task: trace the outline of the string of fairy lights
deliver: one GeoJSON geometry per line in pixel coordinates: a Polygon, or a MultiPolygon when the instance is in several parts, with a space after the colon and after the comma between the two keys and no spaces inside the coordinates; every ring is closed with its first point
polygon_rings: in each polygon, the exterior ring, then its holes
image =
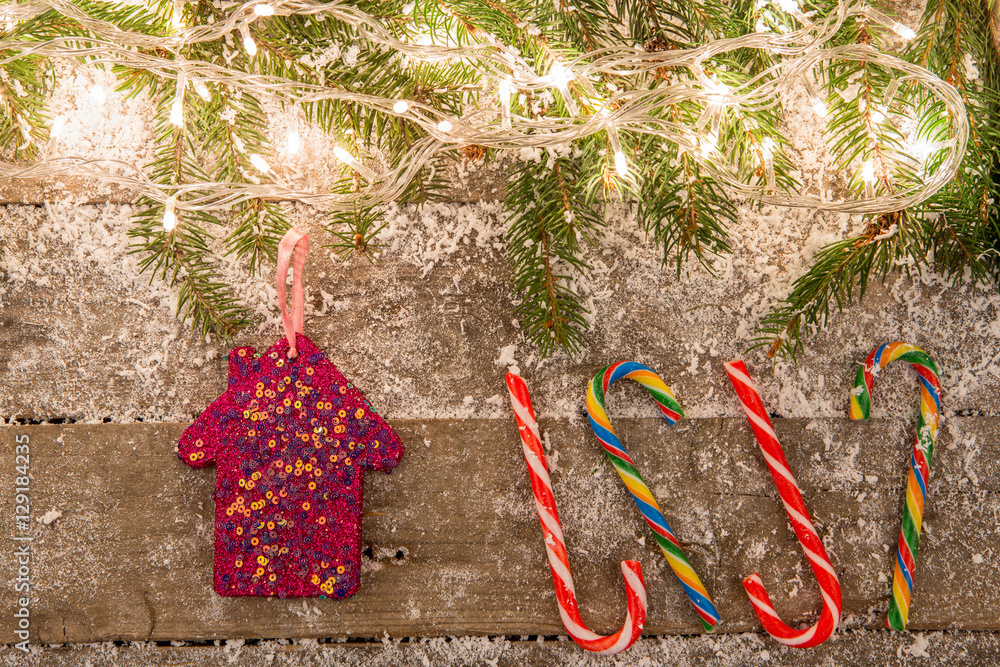
{"type": "MultiPolygon", "coordinates": [[[[731,39],[718,39],[693,49],[650,52],[636,47],[607,47],[567,61],[555,61],[541,74],[514,49],[483,31],[477,31],[478,44],[438,45],[427,34],[401,40],[375,18],[350,5],[299,0],[253,0],[234,8],[225,20],[209,25],[183,25],[180,0],[175,0],[171,32],[164,37],[129,31],[94,17],[67,0],[30,0],[16,4],[0,4],[0,24],[11,25],[52,9],[83,26],[91,34],[40,41],[0,40],[0,66],[24,57],[82,58],[99,65],[120,65],[177,82],[169,119],[178,128],[185,124],[184,96],[189,87],[208,101],[210,85],[271,96],[294,108],[324,100],[348,100],[419,125],[426,134],[396,163],[384,168],[374,154],[365,160],[338,146],[333,155],[358,174],[358,191],[351,193],[313,192],[286,181],[261,154],[248,156],[262,182],[192,182],[177,184],[155,183],[138,164],[60,154],[60,137],[66,118],[53,118],[49,141],[40,159],[27,166],[0,162],[0,178],[35,178],[66,174],[102,178],[164,204],[164,226],[172,230],[181,211],[227,210],[244,201],[260,198],[298,201],[326,210],[348,210],[397,200],[411,180],[440,152],[468,145],[499,149],[560,147],[587,136],[605,132],[619,178],[634,178],[620,134],[661,136],[696,158],[703,172],[735,192],[767,204],[852,213],[881,213],[910,207],[928,198],[955,176],[970,133],[963,101],[958,91],[930,71],[862,44],[823,48],[851,16],[882,24],[906,40],[915,37],[914,30],[855,0],[841,2],[835,12],[821,18],[804,14],[795,0],[778,0],[778,7],[796,18],[800,28],[782,34],[762,31],[731,39]],[[776,186],[774,159],[777,147],[771,137],[749,133],[763,164],[749,171],[730,163],[718,137],[724,117],[749,119],[746,114],[774,107],[793,89],[806,93],[817,116],[827,115],[827,105],[818,89],[817,72],[837,61],[868,62],[894,74],[875,113],[885,118],[899,90],[923,88],[925,98],[934,101],[924,109],[947,123],[946,141],[912,135],[900,157],[921,173],[920,181],[877,195],[876,168],[870,156],[862,159],[855,176],[865,183],[863,199],[830,200],[817,194],[786,191],[776,186]],[[492,100],[492,113],[476,110],[459,118],[414,100],[386,98],[339,88],[247,72],[177,56],[182,46],[237,36],[248,57],[258,54],[249,26],[270,16],[319,15],[353,26],[362,39],[395,50],[401,58],[432,63],[460,63],[477,74],[480,84],[468,87],[470,95],[492,100]],[[711,59],[738,49],[760,49],[779,57],[775,65],[738,87],[729,87],[705,70],[711,59]],[[567,113],[525,116],[512,112],[513,95],[558,91],[567,113]],[[693,125],[668,121],[658,110],[685,102],[695,102],[703,112],[693,125]],[[681,74],[655,87],[626,88],[629,79],[664,67],[681,74]],[[623,83],[602,95],[592,82],[603,77],[623,83]]],[[[289,154],[300,149],[299,127],[294,112],[285,141],[289,154]]],[[[28,129],[22,125],[24,140],[30,141],[28,129]]]]}

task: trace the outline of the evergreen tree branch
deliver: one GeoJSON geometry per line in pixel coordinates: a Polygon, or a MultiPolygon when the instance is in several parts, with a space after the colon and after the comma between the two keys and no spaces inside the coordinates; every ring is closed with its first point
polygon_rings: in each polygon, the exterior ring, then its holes
{"type": "Polygon", "coordinates": [[[863,299],[872,275],[882,281],[899,263],[905,266],[918,262],[922,255],[919,243],[907,210],[874,217],[864,235],[831,243],[820,250],[809,270],[794,282],[792,291],[779,307],[763,318],[750,349],[768,346],[768,356],[772,358],[781,352],[792,355],[802,350],[803,329],[810,330],[825,327],[833,307],[840,311],[863,299]]]}
{"type": "Polygon", "coordinates": [[[590,269],[581,257],[581,242],[591,241],[604,221],[589,204],[586,187],[580,177],[580,163],[569,156],[544,155],[537,161],[520,162],[516,167],[506,200],[507,207],[512,211],[508,234],[508,256],[513,268],[512,289],[521,296],[517,311],[527,338],[538,347],[541,355],[548,356],[559,345],[570,355],[576,354],[582,345],[589,312],[574,287],[573,280],[590,269]]]}
{"type": "MultiPolygon", "coordinates": [[[[151,273],[150,281],[158,276],[178,291],[177,313],[184,320],[189,320],[205,334],[211,332],[227,340],[249,323],[247,312],[230,286],[220,279],[212,260],[211,241],[214,237],[207,228],[220,223],[216,218],[204,212],[194,212],[178,218],[174,229],[166,230],[162,223],[165,204],[143,198],[139,203],[143,209],[133,217],[129,235],[133,240],[129,252],[141,254],[139,269],[151,273]]],[[[183,127],[175,127],[169,120],[169,109],[173,102],[175,86],[165,86],[160,89],[157,110],[158,145],[154,161],[149,167],[155,180],[173,185],[206,180],[207,176],[195,160],[196,151],[189,133],[183,127]]],[[[233,239],[237,248],[252,251],[233,239]]]]}
{"type": "MultiPolygon", "coordinates": [[[[1000,235],[992,203],[1000,193],[997,178],[1000,106],[997,93],[996,54],[986,34],[986,13],[981,4],[964,0],[929,0],[916,38],[910,44],[905,56],[949,80],[963,95],[970,124],[970,143],[956,178],[924,203],[904,211],[868,217],[866,235],[826,245],[817,255],[811,268],[793,284],[792,293],[761,321],[753,347],[768,346],[768,356],[793,356],[803,349],[802,339],[808,332],[825,325],[834,306],[840,311],[863,298],[872,277],[882,281],[899,265],[907,276],[928,266],[954,280],[996,281],[999,277],[997,256],[1000,235]],[[969,59],[980,67],[981,80],[970,79],[965,68],[969,59]]],[[[939,165],[943,152],[933,149],[928,155],[913,157],[913,142],[940,145],[949,139],[950,119],[942,114],[936,98],[905,85],[895,97],[891,108],[880,108],[881,92],[888,86],[891,74],[874,63],[839,63],[826,70],[827,99],[831,109],[827,125],[841,169],[854,173],[849,188],[859,195],[864,189],[857,164],[864,159],[872,160],[877,194],[921,185],[925,174],[939,165]],[[918,118],[908,140],[904,135],[898,118],[918,118]],[[857,99],[844,94],[856,87],[857,99]]],[[[862,43],[878,42],[880,35],[871,25],[848,25],[844,35],[862,43]]]]}

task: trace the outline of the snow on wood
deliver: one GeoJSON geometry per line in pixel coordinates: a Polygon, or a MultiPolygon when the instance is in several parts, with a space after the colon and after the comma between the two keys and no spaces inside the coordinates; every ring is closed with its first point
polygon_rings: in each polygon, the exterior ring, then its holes
{"type": "MultiPolygon", "coordinates": [[[[513,419],[394,420],[409,450],[393,475],[368,474],[364,524],[365,562],[360,593],[350,600],[222,598],[211,591],[214,469],[191,470],[175,457],[182,424],[6,426],[0,432],[7,448],[17,434],[28,434],[31,443],[32,503],[37,515],[58,510],[60,519],[47,525],[32,520],[32,642],[49,643],[285,638],[488,635],[555,635],[563,633],[513,419]]],[[[782,617],[808,623],[820,606],[818,593],[744,419],[693,419],[670,428],[660,419],[618,419],[616,424],[721,612],[724,634],[759,630],[739,580],[759,570],[782,617]]],[[[878,629],[884,624],[906,464],[907,433],[890,422],[859,424],[840,419],[775,420],[775,426],[844,586],[845,629],[878,629]]],[[[1000,594],[992,584],[1000,507],[1000,479],[987,465],[1000,454],[1000,418],[956,418],[942,434],[940,463],[933,470],[910,629],[1000,630],[1000,594]],[[967,459],[947,448],[974,438],[976,453],[967,459]]],[[[637,558],[643,565],[650,598],[647,634],[695,634],[701,627],[620,482],[581,420],[542,419],[540,425],[558,458],[553,482],[584,617],[599,632],[619,626],[624,608],[618,561],[637,558]]],[[[13,640],[12,618],[0,619],[0,641],[13,640]]],[[[0,482],[13,489],[13,467],[0,471],[0,482]]],[[[14,549],[10,534],[0,536],[0,549],[14,549]]],[[[7,587],[0,600],[12,608],[14,592],[7,587]]]]}

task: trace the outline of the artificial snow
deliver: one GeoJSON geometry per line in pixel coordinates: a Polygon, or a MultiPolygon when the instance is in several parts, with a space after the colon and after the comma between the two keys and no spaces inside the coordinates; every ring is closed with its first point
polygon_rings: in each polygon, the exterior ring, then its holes
{"type": "MultiPolygon", "coordinates": [[[[344,265],[321,245],[330,242],[322,215],[300,204],[284,204],[292,222],[310,231],[315,241],[306,278],[306,330],[357,383],[387,419],[511,419],[502,373],[524,374],[539,418],[580,420],[586,384],[605,364],[635,358],[660,372],[677,393],[688,420],[744,415],[721,366],[731,358],[745,357],[771,414],[815,420],[808,426],[838,458],[824,478],[830,490],[854,489],[857,511],[883,499],[877,475],[863,475],[859,450],[842,443],[821,419],[844,418],[857,366],[876,345],[895,339],[915,341],[941,365],[946,414],[1000,415],[1000,294],[962,279],[954,284],[932,271],[872,286],[864,304],[831,315],[826,328],[808,337],[798,363],[768,360],[753,346],[756,326],[790,291],[824,245],[860,231],[860,217],[737,201],[739,216],[729,231],[734,252],[712,259],[709,269],[689,261],[678,275],[640,230],[629,207],[617,202],[607,206],[597,246],[585,249],[585,259],[595,270],[572,278],[590,310],[586,349],[572,360],[563,352],[544,360],[518,330],[506,261],[506,212],[500,201],[474,201],[385,206],[378,261],[371,268],[359,257],[344,265]]],[[[158,276],[139,270],[140,256],[129,253],[130,217],[137,211],[105,184],[89,182],[74,192],[50,186],[42,206],[12,205],[0,208],[0,309],[15,308],[16,325],[39,335],[0,365],[7,382],[53,368],[58,381],[27,386],[0,395],[0,417],[68,418],[86,422],[189,421],[224,384],[227,345],[175,319],[178,292],[158,276]]],[[[142,165],[152,160],[151,107],[142,96],[127,100],[113,91],[113,78],[106,72],[61,65],[51,115],[67,119],[56,152],[142,165]]],[[[577,468],[542,429],[547,463],[565,481],[555,491],[576,558],[588,557],[591,540],[645,545],[645,535],[612,534],[632,507],[623,505],[619,479],[610,470],[577,468]]],[[[628,656],[636,664],[673,662],[697,645],[728,666],[782,660],[786,650],[751,635],[643,640],[628,656]]],[[[254,324],[235,341],[266,346],[282,335],[271,264],[260,275],[248,276],[246,262],[222,257],[222,242],[215,242],[219,271],[249,308],[254,324]]],[[[792,93],[783,102],[797,120],[784,128],[805,185],[824,198],[842,189],[819,124],[808,120],[809,101],[792,93]]],[[[303,149],[292,156],[285,145],[288,113],[268,105],[268,125],[283,174],[320,190],[340,168],[320,130],[300,122],[303,149]]],[[[915,423],[917,387],[913,374],[896,364],[879,377],[872,419],[892,421],[901,458],[915,423]]],[[[519,649],[504,638],[423,639],[428,664],[490,663],[519,649]]],[[[955,421],[943,422],[952,441],[942,455],[960,462],[960,474],[945,481],[975,494],[983,482],[974,467],[982,446],[955,421]]],[[[854,539],[870,551],[873,559],[860,568],[866,584],[884,589],[891,530],[854,516],[854,539]]],[[[671,518],[695,544],[711,543],[716,534],[706,508],[697,501],[671,506],[671,518]]],[[[610,418],[658,417],[653,403],[635,387],[616,387],[607,400],[610,418]]],[[[499,516],[524,518],[535,511],[516,491],[486,501],[499,516]]],[[[941,632],[899,639],[898,656],[930,657],[941,632]]],[[[461,164],[456,185],[471,187],[506,167],[461,164]]],[[[461,598],[471,574],[453,567],[436,583],[461,598]]],[[[707,452],[696,461],[701,472],[718,473],[723,452],[707,452]]],[[[364,572],[376,572],[395,559],[381,551],[363,560],[364,572]]],[[[305,620],[323,615],[317,606],[297,601],[287,611],[305,620]]],[[[100,587],[106,563],[98,556],[81,564],[100,587]]],[[[767,537],[741,545],[755,560],[767,557],[767,537]]],[[[542,163],[548,155],[541,149],[522,149],[509,159],[542,163]]],[[[384,655],[370,664],[393,664],[399,641],[386,639],[384,655]]],[[[260,648],[230,640],[225,649],[233,659],[260,648]]],[[[165,561],[189,545],[167,541],[156,557],[165,561]]],[[[573,649],[566,664],[607,664],[573,649]]],[[[285,664],[279,643],[265,642],[267,660],[285,664]]],[[[433,613],[415,601],[405,612],[414,619],[433,613]]],[[[800,593],[798,573],[786,581],[789,598],[800,593]]],[[[63,515],[53,508],[38,520],[48,526],[63,515]]],[[[329,57],[357,58],[356,45],[329,57]]],[[[971,555],[972,564],[983,565],[989,551],[971,555]]],[[[512,461],[520,466],[520,449],[511,442],[512,461]]]]}
{"type": "Polygon", "coordinates": [[[47,526],[50,525],[58,519],[62,517],[62,514],[59,510],[53,509],[47,512],[42,516],[37,519],[39,523],[47,526]]]}

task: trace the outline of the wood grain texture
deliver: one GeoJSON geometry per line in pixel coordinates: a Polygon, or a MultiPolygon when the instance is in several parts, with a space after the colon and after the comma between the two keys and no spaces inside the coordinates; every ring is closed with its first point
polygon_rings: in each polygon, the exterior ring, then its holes
{"type": "Polygon", "coordinates": [[[82,203],[95,204],[112,203],[123,204],[136,200],[134,193],[116,185],[78,176],[56,176],[44,178],[12,179],[6,178],[0,179],[0,205],[42,205],[46,202],[71,197],[82,203]]]}
{"type": "MultiPolygon", "coordinates": [[[[595,328],[587,336],[588,350],[575,359],[560,356],[540,364],[520,338],[507,266],[499,249],[468,247],[428,271],[398,254],[373,265],[362,260],[343,265],[320,251],[311,254],[307,267],[306,332],[388,417],[499,416],[486,399],[504,395],[503,368],[496,363],[504,347],[513,344],[537,409],[564,415],[583,405],[585,384],[604,366],[620,359],[634,359],[655,368],[677,393],[685,410],[700,415],[737,415],[739,408],[721,363],[744,352],[748,341],[735,339],[741,304],[754,289],[750,283],[727,289],[724,306],[684,311],[682,304],[698,301],[668,273],[651,276],[625,260],[598,283],[614,297],[595,304],[595,328]]],[[[180,420],[194,415],[224,389],[227,344],[206,340],[176,320],[170,295],[148,287],[148,275],[108,276],[106,266],[74,263],[71,250],[51,242],[53,265],[34,275],[45,284],[8,284],[0,299],[0,418],[112,420],[180,420]]],[[[903,336],[930,351],[942,369],[947,409],[1000,415],[1000,379],[989,372],[989,360],[977,363],[991,346],[994,315],[984,312],[963,315],[959,294],[941,296],[941,311],[955,315],[940,340],[907,321],[907,305],[893,300],[881,286],[872,286],[863,306],[838,318],[828,331],[813,336],[797,367],[781,364],[775,375],[753,357],[747,358],[769,410],[787,416],[844,413],[857,366],[878,342],[903,336]],[[980,368],[973,384],[966,363],[980,368]],[[845,331],[853,329],[849,345],[844,342],[845,331]]],[[[876,389],[875,409],[911,415],[917,400],[912,377],[893,364],[876,389]]],[[[280,338],[280,327],[265,322],[240,334],[234,343],[267,347],[280,338]]],[[[29,230],[5,229],[0,208],[0,240],[16,256],[29,260],[29,230]]],[[[246,286],[258,291],[246,299],[274,317],[276,304],[259,303],[273,287],[270,272],[246,286]]],[[[322,241],[324,232],[304,224],[322,241]]]]}
{"type": "MultiPolygon", "coordinates": [[[[363,537],[367,550],[360,594],[345,601],[220,598],[211,592],[213,470],[192,470],[176,459],[175,446],[184,424],[9,426],[0,430],[5,460],[0,470],[3,516],[13,516],[14,435],[30,436],[33,517],[55,509],[63,515],[49,526],[32,522],[32,641],[43,643],[198,640],[240,638],[495,635],[550,635],[563,634],[513,419],[394,420],[408,450],[393,475],[368,474],[363,537]]],[[[818,594],[744,419],[689,419],[670,429],[662,420],[622,419],[615,423],[723,615],[722,632],[760,630],[740,585],[740,577],[759,570],[785,620],[808,622],[819,608],[818,594]]],[[[882,628],[899,516],[907,443],[905,431],[892,423],[777,419],[774,425],[843,582],[846,625],[856,628],[882,628]]],[[[911,629],[1000,630],[995,544],[1000,536],[1000,479],[988,464],[1000,455],[1000,418],[953,418],[942,431],[919,558],[911,629]],[[948,448],[974,438],[975,448],[948,448]]],[[[582,420],[541,420],[554,462],[553,481],[585,620],[604,633],[620,624],[624,605],[617,561],[634,557],[643,563],[651,603],[647,634],[696,634],[700,626],[622,486],[582,420]]],[[[13,608],[13,575],[8,569],[0,606],[13,608]]],[[[12,618],[0,617],[0,643],[13,640],[12,618]]],[[[8,520],[0,548],[10,553],[14,527],[8,520]]]]}
{"type": "Polygon", "coordinates": [[[743,667],[749,665],[781,665],[789,667],[825,667],[836,665],[946,664],[952,667],[994,667],[1000,664],[1000,639],[995,634],[968,632],[937,632],[916,634],[865,630],[842,632],[825,644],[811,650],[786,649],[775,642],[762,642],[757,636],[749,635],[644,638],[613,659],[587,654],[571,642],[522,640],[503,638],[463,638],[351,644],[324,643],[301,645],[266,642],[251,645],[195,646],[177,647],[148,644],[79,646],[50,649],[27,656],[13,649],[0,650],[0,657],[8,667],[173,667],[184,665],[207,667],[313,667],[318,665],[364,667],[571,667],[601,667],[611,664],[621,667],[743,667]]]}
{"type": "MultiPolygon", "coordinates": [[[[42,205],[47,201],[72,197],[82,204],[130,204],[137,200],[137,194],[130,189],[96,179],[77,176],[54,176],[44,178],[0,179],[0,205],[42,205]]],[[[442,181],[448,186],[441,194],[442,201],[463,202],[501,199],[505,183],[504,164],[478,162],[470,163],[466,161],[459,164],[450,164],[442,181]]],[[[304,163],[306,168],[296,173],[296,188],[303,191],[330,191],[341,176],[342,165],[332,152],[333,143],[326,142],[320,146],[314,146],[323,153],[304,163]]],[[[281,173],[282,165],[276,165],[276,169],[281,173]]]]}
{"type": "MultiPolygon", "coordinates": [[[[516,295],[511,295],[501,210],[473,205],[445,205],[407,213],[410,227],[395,234],[375,265],[359,258],[343,264],[319,246],[331,240],[317,218],[296,214],[290,219],[311,233],[316,244],[306,266],[306,332],[389,418],[490,417],[504,414],[491,399],[504,396],[502,351],[511,346],[540,413],[569,416],[582,407],[586,384],[604,365],[629,358],[655,368],[675,391],[689,416],[738,416],[740,409],[721,363],[745,353],[764,306],[761,282],[769,267],[793,257],[764,257],[753,246],[738,247],[727,270],[716,279],[701,274],[688,281],[661,267],[657,249],[633,235],[634,225],[617,222],[604,233],[607,249],[587,256],[596,268],[585,283],[595,324],[586,336],[588,349],[573,359],[560,354],[541,363],[519,332],[516,295]],[[484,222],[495,236],[466,233],[459,221],[468,216],[484,222]],[[460,238],[441,231],[452,225],[463,231],[460,238]]],[[[0,262],[24,266],[0,279],[0,418],[174,421],[190,419],[224,388],[227,344],[205,338],[175,320],[175,294],[136,269],[137,255],[127,255],[127,217],[121,207],[81,208],[55,214],[75,218],[90,237],[78,240],[41,210],[18,216],[0,207],[0,262]]],[[[770,412],[789,417],[845,414],[856,368],[878,343],[902,338],[929,350],[942,370],[946,410],[1000,416],[1000,356],[995,363],[997,293],[963,286],[953,290],[892,280],[890,288],[872,284],[863,304],[831,318],[829,329],[811,336],[797,366],[781,363],[774,367],[757,352],[746,357],[770,412]]],[[[255,279],[245,278],[245,266],[223,266],[254,313],[256,325],[240,333],[234,343],[268,346],[281,337],[271,266],[255,279]]],[[[880,379],[875,396],[875,413],[912,419],[917,399],[912,374],[893,364],[880,379]]],[[[654,416],[649,399],[614,399],[610,409],[636,405],[649,410],[628,416],[654,416]]]]}

